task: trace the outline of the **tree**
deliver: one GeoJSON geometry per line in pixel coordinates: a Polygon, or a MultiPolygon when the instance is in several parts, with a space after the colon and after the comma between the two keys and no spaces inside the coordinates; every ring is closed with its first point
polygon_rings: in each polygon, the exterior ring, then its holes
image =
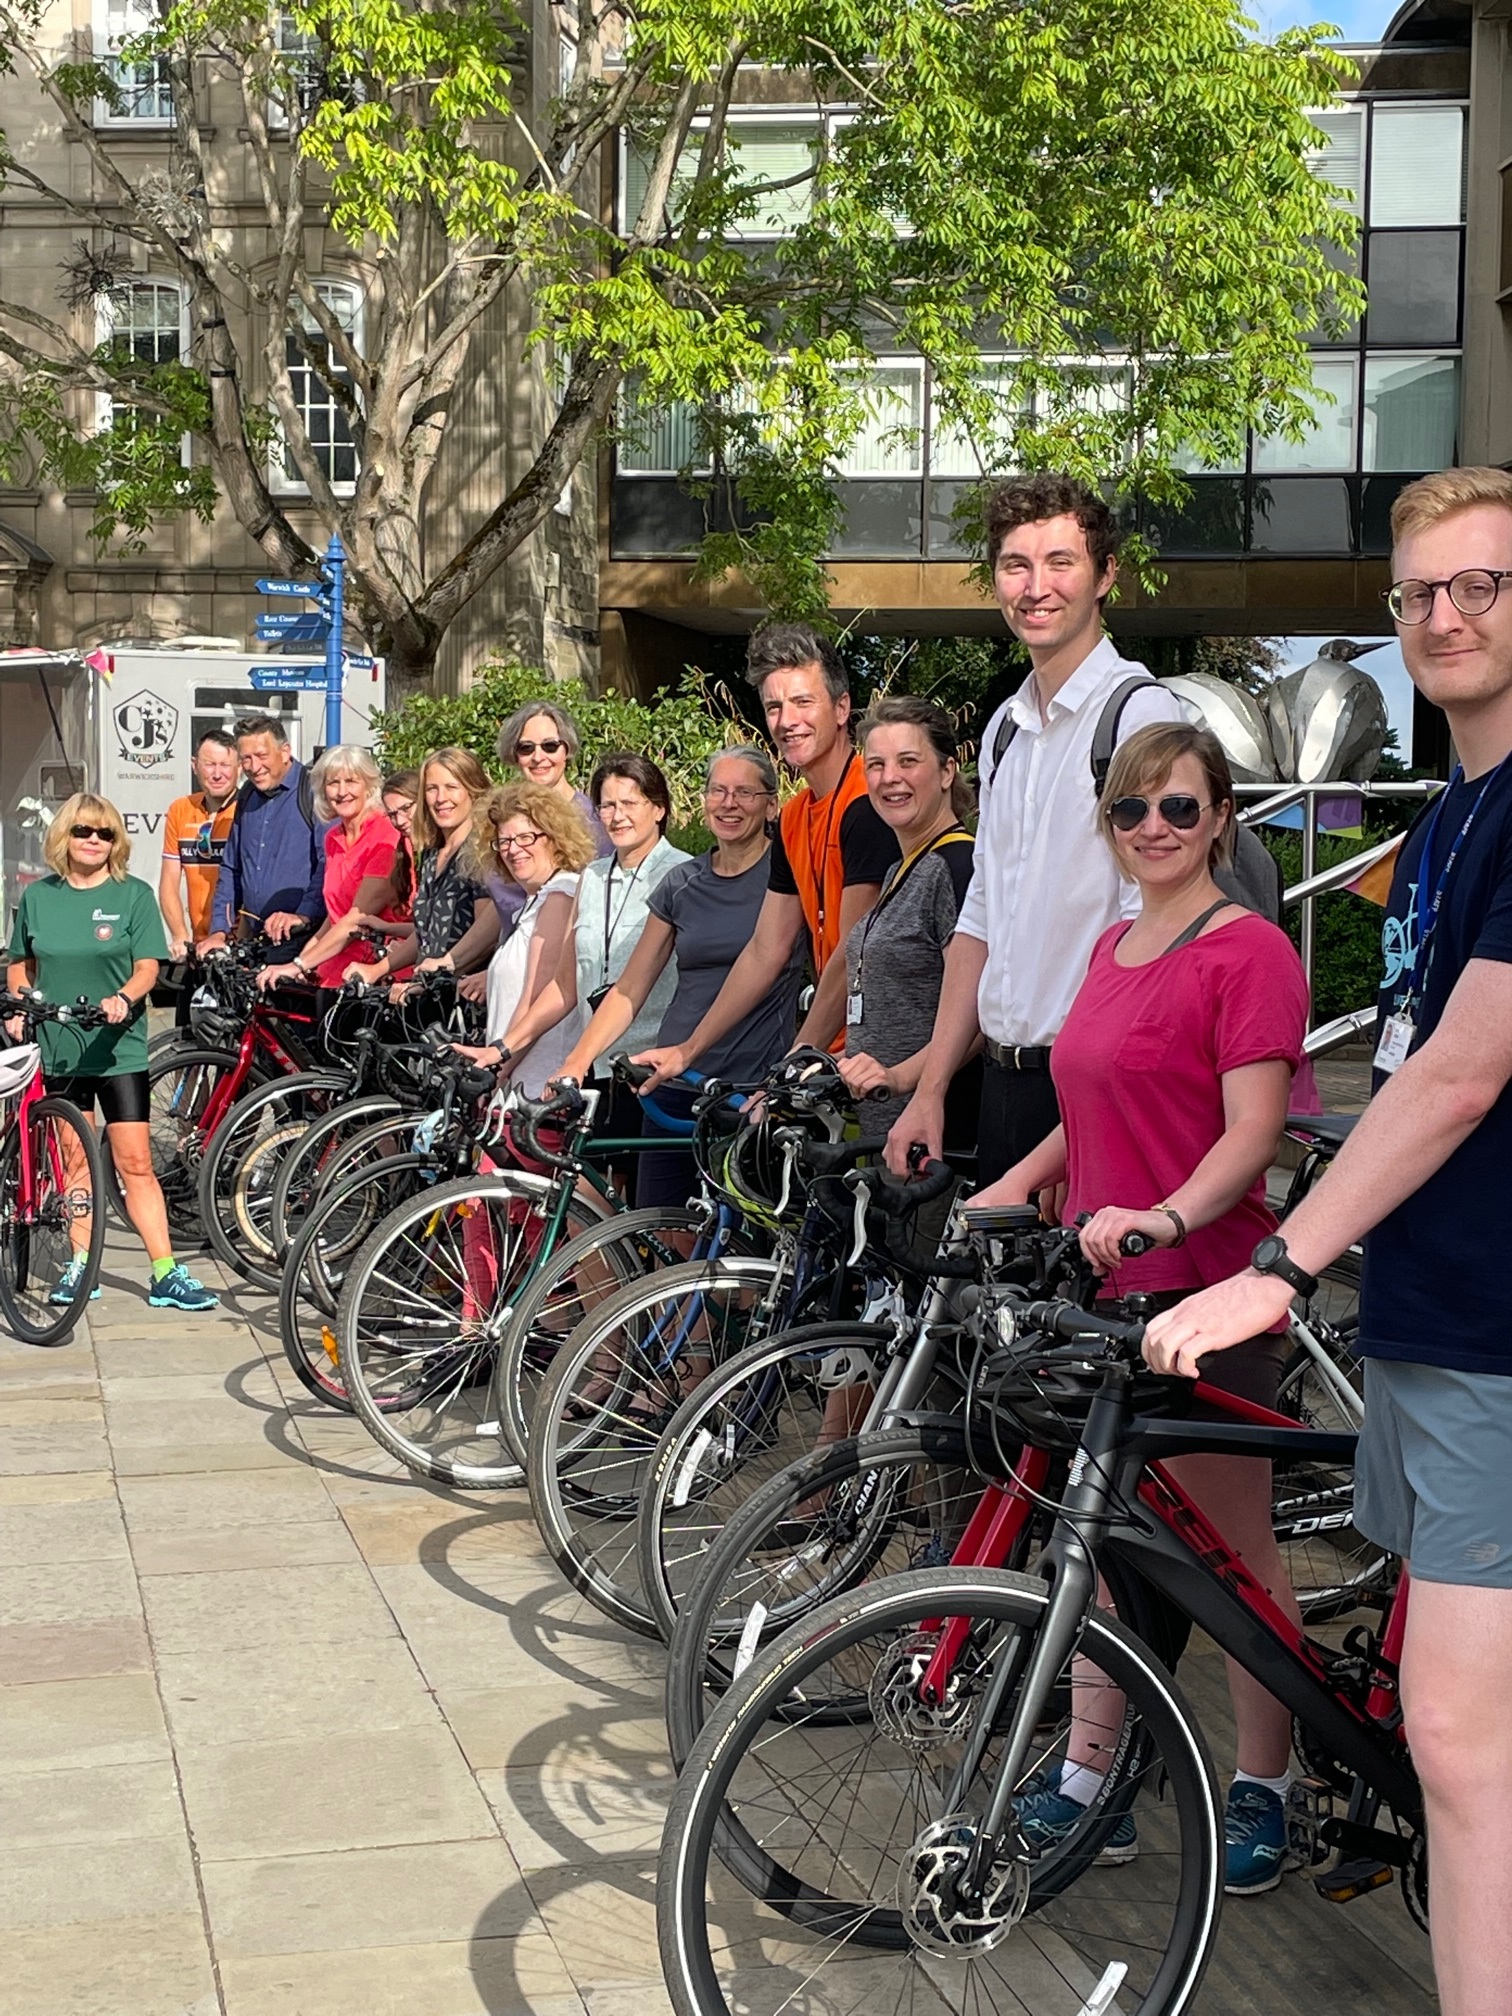
{"type": "Polygon", "coordinates": [[[1233,457],[1248,426],[1296,433],[1313,406],[1304,334],[1355,315],[1361,293],[1328,256],[1354,228],[1307,165],[1318,136],[1306,116],[1348,73],[1312,29],[1258,41],[1232,0],[571,0],[577,67],[549,103],[519,86],[522,19],[505,1],[142,0],[160,10],[120,57],[165,70],[174,112],[165,172],[133,176],[89,111],[121,90],[116,70],[46,45],[43,0],[0,0],[0,59],[33,86],[90,168],[61,188],[0,146],[0,183],[42,198],[89,233],[66,285],[74,301],[110,291],[133,245],[180,279],[191,306],[188,358],[155,365],[0,285],[0,462],[30,442],[54,480],[95,491],[97,535],[134,538],[168,511],[210,512],[219,493],[275,568],[303,572],[313,550],[267,477],[272,452],[288,455],[321,527],[344,538],[354,612],[401,686],[425,678],[448,624],[545,517],[596,440],[680,403],[695,415],[688,467],[712,468],[706,570],[743,566],[774,609],[822,610],[837,460],[864,425],[914,427],[868,368],[897,348],[932,360],[943,424],[971,441],[980,469],[1055,464],[1134,496],[1176,502],[1184,465],[1233,457]],[[490,311],[524,294],[561,389],[556,416],[528,471],[447,553],[421,537],[443,440],[487,380],[490,311]],[[796,173],[764,178],[734,115],[762,65],[790,73],[783,93],[854,110],[824,125],[796,173]],[[235,91],[260,213],[255,235],[229,227],[214,201],[210,93],[235,91]],[[346,418],[356,453],[352,494],[340,494],[309,437],[290,374],[316,371],[346,418]],[[373,308],[360,344],[316,284],[322,243],[335,240],[370,276],[373,308]],[[633,214],[611,219],[597,178],[623,128],[635,163],[633,214]]]}
{"type": "Polygon", "coordinates": [[[1278,639],[1264,637],[1180,636],[1161,638],[1136,638],[1129,643],[1128,655],[1141,659],[1159,677],[1200,672],[1230,681],[1255,696],[1265,691],[1284,666],[1278,639]]]}

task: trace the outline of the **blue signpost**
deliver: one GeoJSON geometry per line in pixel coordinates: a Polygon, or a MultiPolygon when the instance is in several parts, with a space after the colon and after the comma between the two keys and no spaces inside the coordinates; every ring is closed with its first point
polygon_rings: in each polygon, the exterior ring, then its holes
{"type": "Polygon", "coordinates": [[[326,747],[333,748],[341,742],[341,706],[343,683],[344,548],[338,535],[332,534],[325,558],[325,572],[330,585],[328,598],[322,598],[322,613],[329,617],[329,629],[326,640],[326,747]]]}
{"type": "Polygon", "coordinates": [[[343,652],[345,554],[339,535],[332,534],[324,559],[321,582],[303,582],[269,578],[256,581],[257,592],[268,597],[298,597],[317,603],[316,612],[262,613],[255,618],[258,641],[275,641],[287,647],[304,643],[325,645],[325,665],[266,664],[250,668],[254,690],[325,690],[325,747],[334,747],[341,741],[341,710],[345,665],[350,662],[370,668],[373,660],[343,652]]]}

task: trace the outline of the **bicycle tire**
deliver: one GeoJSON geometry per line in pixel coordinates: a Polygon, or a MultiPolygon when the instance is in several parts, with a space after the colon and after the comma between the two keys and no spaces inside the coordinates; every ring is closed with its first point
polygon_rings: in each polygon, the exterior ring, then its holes
{"type": "Polygon", "coordinates": [[[400,1122],[406,1109],[387,1093],[362,1094],[318,1118],[289,1152],[280,1158],[273,1180],[268,1209],[267,1238],[275,1263],[282,1264],[299,1221],[323,1188],[326,1166],[346,1140],[380,1119],[400,1122]]]}
{"type": "Polygon", "coordinates": [[[24,1121],[30,1135],[34,1190],[28,1207],[21,1207],[21,1117],[7,1130],[0,1145],[0,1312],[10,1333],[20,1341],[47,1348],[67,1342],[83,1315],[100,1273],[107,1227],[107,1190],[99,1139],[85,1114],[72,1102],[46,1093],[26,1110],[24,1121]],[[76,1178],[83,1173],[92,1203],[82,1276],[70,1303],[54,1306],[48,1298],[75,1252],[71,1234],[81,1217],[76,1178]],[[73,1137],[71,1148],[62,1145],[65,1134],[73,1137]]]}
{"type": "MultiPolygon", "coordinates": [[[[1272,1520],[1278,1546],[1305,1622],[1312,1627],[1331,1621],[1392,1589],[1399,1573],[1399,1561],[1374,1545],[1353,1524],[1354,1474],[1352,1465],[1290,1464],[1275,1467],[1272,1488],[1272,1520]]],[[[1353,1432],[1358,1426],[1318,1372],[1308,1351],[1299,1345],[1282,1369],[1277,1408],[1305,1425],[1327,1432],[1353,1432]]],[[[1319,1339],[1329,1347],[1339,1368],[1354,1385],[1360,1362],[1347,1352],[1347,1341],[1329,1333],[1319,1339]]]]}
{"type": "Polygon", "coordinates": [[[236,1216],[236,1184],[241,1163],[267,1135],[297,1121],[307,1122],[327,1110],[330,1101],[351,1089],[351,1075],[329,1069],[281,1075],[239,1097],[209,1143],[198,1176],[197,1207],[205,1235],[216,1258],[252,1283],[276,1295],[278,1281],[265,1228],[275,1170],[263,1170],[264,1189],[257,1201],[256,1217],[244,1210],[245,1233],[236,1216]]]}
{"type": "MultiPolygon", "coordinates": [[[[665,1979],[677,2016],[733,2016],[772,1941],[816,2007],[857,1990],[828,1975],[865,1952],[864,1999],[870,2016],[916,2009],[1034,2008],[1037,2016],[1076,2016],[1114,2004],[1129,2016],[1182,2016],[1192,2008],[1217,1934],[1223,1866],[1222,1810],[1204,1737],[1173,1680],[1139,1638],[1099,1611],[1088,1617],[1076,1649],[1123,1695],[1138,1763],[1065,1845],[1035,1859],[1021,1840],[995,1865],[995,1910],[958,1911],[949,1872],[959,1870],[977,1833],[991,1779],[979,1770],[958,1813],[940,1812],[953,1752],[969,1728],[991,1661],[1042,1626],[1050,1593],[1039,1580],[1010,1572],[947,1568],[889,1578],[823,1605],[756,1659],[705,1722],[673,1793],[657,1875],[658,1937],[665,1979]],[[798,1705],[820,1667],[846,1665],[870,1679],[877,1712],[864,1731],[809,1732],[798,1705]],[[919,1702],[912,1680],[944,1618],[965,1620],[969,1630],[942,1713],[919,1702]],[[1140,1851],[1133,1885],[1097,1859],[1138,1801],[1140,1851]],[[748,1893],[732,1898],[715,1862],[748,1893]]],[[[1031,1753],[1053,1763],[1054,1750],[1037,1731],[1031,1753]]],[[[1005,1715],[986,1738],[990,1757],[1005,1715]]]]}
{"type": "Polygon", "coordinates": [[[642,1495],[637,1523],[638,1578],[662,1637],[669,1640],[694,1567],[715,1543],[725,1521],[773,1477],[816,1448],[826,1424],[828,1393],[822,1382],[822,1358],[839,1349],[886,1353],[895,1339],[890,1326],[858,1323],[815,1323],[787,1329],[744,1349],[715,1369],[680,1405],[659,1440],[642,1495]]]}
{"type": "Polygon", "coordinates": [[[683,1353],[691,1343],[715,1364],[734,1354],[729,1333],[733,1327],[744,1345],[752,1322],[769,1320],[774,1297],[788,1276],[782,1262],[752,1257],[685,1264],[634,1284],[599,1305],[560,1349],[540,1391],[530,1436],[527,1472],[532,1508],[545,1545],[567,1580],[607,1616],[646,1637],[660,1636],[637,1576],[634,1522],[656,1441],[682,1399],[683,1353]]]}
{"type": "Polygon", "coordinates": [[[149,1064],[149,1121],[153,1167],[163,1191],[175,1245],[204,1238],[198,1203],[198,1177],[209,1144],[203,1119],[221,1085],[241,1067],[236,1053],[205,1045],[176,1045],[149,1064]]]}
{"type": "Polygon", "coordinates": [[[528,1459],[529,1424],[538,1390],[555,1352],[589,1312],[582,1276],[600,1262],[621,1276],[604,1287],[595,1302],[643,1277],[656,1266],[677,1264],[681,1256],[668,1258],[670,1238],[680,1232],[697,1233],[704,1215],[688,1207],[667,1207],[617,1213],[556,1249],[548,1266],[538,1270],[515,1304],[496,1367],[496,1411],[504,1438],[514,1460],[523,1466],[528,1459]]]}
{"type": "MultiPolygon", "coordinates": [[[[387,1216],[358,1252],[342,1285],[335,1326],[343,1378],[356,1412],[380,1446],[416,1473],[464,1490],[506,1488],[523,1481],[486,1409],[493,1395],[493,1365],[512,1297],[538,1258],[544,1210],[556,1203],[556,1182],[520,1171],[501,1171],[436,1185],[387,1216]],[[488,1217],[469,1234],[468,1226],[484,1212],[488,1217]]],[[[608,1211],[574,1194],[567,1201],[564,1222],[575,1233],[590,1215],[608,1211]]]]}

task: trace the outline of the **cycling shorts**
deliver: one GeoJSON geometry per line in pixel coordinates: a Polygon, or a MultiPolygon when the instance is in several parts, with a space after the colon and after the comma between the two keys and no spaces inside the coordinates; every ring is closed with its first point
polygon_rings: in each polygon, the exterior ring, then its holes
{"type": "Polygon", "coordinates": [[[150,1115],[150,1081],[148,1072],[143,1070],[107,1076],[83,1075],[47,1080],[47,1093],[72,1101],[88,1116],[92,1116],[97,1103],[106,1124],[148,1122],[150,1115]]]}
{"type": "Polygon", "coordinates": [[[1356,1460],[1354,1510],[1356,1527],[1377,1545],[1407,1560],[1414,1579],[1471,1587],[1512,1589],[1512,1504],[1505,1485],[1512,1474],[1512,1376],[1468,1372],[1417,1363],[1371,1358],[1365,1361],[1365,1415],[1356,1460]]]}

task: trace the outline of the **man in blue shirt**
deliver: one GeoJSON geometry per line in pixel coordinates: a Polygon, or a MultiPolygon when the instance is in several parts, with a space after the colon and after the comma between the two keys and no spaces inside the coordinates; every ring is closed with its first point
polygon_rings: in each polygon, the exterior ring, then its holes
{"type": "Polygon", "coordinates": [[[211,932],[196,948],[202,953],[225,945],[229,935],[248,936],[260,930],[276,944],[305,934],[323,920],[324,828],[316,819],[304,767],[294,757],[282,722],[268,714],[245,716],[235,726],[237,752],[247,783],[225,847],[211,915],[211,932]]]}
{"type": "Polygon", "coordinates": [[[1512,1717],[1505,1706],[1512,1655],[1512,1337],[1505,1263],[1512,1216],[1512,591],[1512,473],[1460,467],[1409,484],[1393,505],[1392,612],[1413,684],[1446,713],[1463,768],[1410,831],[1400,851],[1386,917],[1374,1099],[1330,1170],[1276,1236],[1260,1241],[1250,1269],[1155,1318],[1145,1352],[1156,1369],[1192,1375],[1201,1356],[1258,1334],[1287,1313],[1292,1296],[1358,1239],[1365,1239],[1359,1341],[1366,1363],[1366,1409],[1356,1468],[1355,1523],[1373,1542],[1407,1559],[1412,1579],[1400,1673],[1404,1726],[1426,1806],[1432,1939],[1443,2016],[1504,2016],[1512,2006],[1512,1717]]]}

